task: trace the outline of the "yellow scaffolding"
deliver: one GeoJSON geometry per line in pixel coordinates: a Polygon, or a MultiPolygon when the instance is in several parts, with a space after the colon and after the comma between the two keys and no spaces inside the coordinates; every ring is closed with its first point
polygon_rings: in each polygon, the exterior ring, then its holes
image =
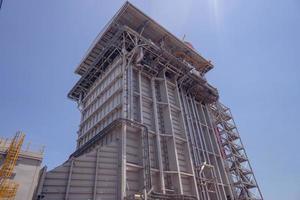
{"type": "Polygon", "coordinates": [[[18,159],[19,155],[25,136],[25,134],[21,132],[17,132],[10,144],[7,151],[6,157],[2,166],[0,170],[0,199],[3,200],[10,200],[14,199],[19,185],[13,181],[9,180],[13,172],[13,170],[15,166],[18,159]]]}
{"type": "Polygon", "coordinates": [[[1,183],[0,190],[0,199],[3,200],[14,200],[17,192],[17,190],[19,186],[20,185],[8,179],[4,179],[1,183]]]}

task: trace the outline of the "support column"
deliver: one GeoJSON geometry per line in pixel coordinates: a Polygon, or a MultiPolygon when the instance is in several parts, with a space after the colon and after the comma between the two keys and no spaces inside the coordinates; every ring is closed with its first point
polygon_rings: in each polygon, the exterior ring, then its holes
{"type": "MultiPolygon", "coordinates": [[[[121,150],[120,155],[121,153],[121,158],[120,163],[121,161],[120,169],[121,167],[120,174],[120,178],[121,176],[120,183],[120,200],[123,200],[126,196],[126,146],[126,123],[122,122],[121,129],[121,137],[120,135],[121,143],[121,150]]],[[[128,103],[129,99],[128,98],[128,69],[127,65],[126,56],[127,53],[125,48],[123,46],[122,53],[123,53],[122,58],[122,67],[123,79],[122,104],[122,118],[127,118],[128,116],[129,110],[128,103]]]]}
{"type": "Polygon", "coordinates": [[[72,177],[72,173],[73,169],[74,159],[72,159],[70,163],[69,173],[68,175],[68,179],[66,187],[65,200],[68,200],[69,198],[69,193],[70,185],[72,177]]]}
{"type": "Polygon", "coordinates": [[[164,81],[163,80],[166,93],[167,106],[168,110],[171,130],[172,137],[169,138],[172,140],[172,145],[174,152],[175,157],[174,155],[175,162],[176,168],[175,166],[176,171],[179,190],[179,194],[183,194],[183,190],[181,177],[179,163],[178,159],[178,155],[176,145],[176,139],[174,134],[174,130],[173,126],[172,117],[170,105],[169,95],[168,92],[167,83],[167,79],[164,71],[163,75],[164,81]]]}
{"type": "Polygon", "coordinates": [[[96,200],[97,198],[97,189],[98,175],[99,159],[99,154],[100,148],[98,147],[96,151],[96,157],[95,172],[94,186],[93,191],[93,200],[96,200]]]}
{"type": "Polygon", "coordinates": [[[126,123],[122,123],[121,138],[121,200],[123,200],[126,196],[126,123]]]}
{"type": "Polygon", "coordinates": [[[157,151],[158,163],[160,176],[161,189],[163,194],[165,194],[165,185],[163,167],[162,157],[161,148],[160,134],[158,122],[157,107],[157,102],[155,90],[155,78],[152,78],[151,81],[152,92],[153,100],[154,115],[155,129],[156,135],[157,151]]]}
{"type": "MultiPolygon", "coordinates": [[[[203,143],[204,144],[205,152],[207,156],[207,161],[209,165],[214,166],[212,171],[213,173],[214,178],[217,178],[215,170],[215,166],[211,163],[210,156],[213,150],[213,146],[211,146],[212,150],[211,152],[209,151],[208,144],[206,144],[206,138],[207,136],[209,141],[209,131],[206,126],[207,126],[206,121],[203,128],[203,126],[201,123],[199,115],[199,110],[197,108],[196,101],[193,97],[192,100],[192,105],[194,112],[195,116],[195,120],[198,125],[199,130],[202,137],[203,143]],[[207,135],[205,133],[204,128],[205,128],[207,135]]],[[[220,194],[221,196],[218,185],[216,180],[214,180],[214,185],[216,194],[218,199],[221,199],[220,194]]],[[[205,120],[205,114],[201,106],[201,110],[200,112],[202,112],[204,120],[205,120]]]]}
{"type": "Polygon", "coordinates": [[[176,80],[176,94],[178,99],[180,110],[181,115],[183,123],[184,132],[185,134],[185,138],[187,141],[188,157],[189,162],[191,169],[193,177],[194,191],[196,195],[197,199],[199,199],[199,195],[197,185],[197,180],[196,182],[194,167],[191,155],[191,148],[189,144],[187,128],[184,122],[185,121],[184,114],[183,105],[182,105],[180,92],[178,88],[178,84],[176,80]]]}

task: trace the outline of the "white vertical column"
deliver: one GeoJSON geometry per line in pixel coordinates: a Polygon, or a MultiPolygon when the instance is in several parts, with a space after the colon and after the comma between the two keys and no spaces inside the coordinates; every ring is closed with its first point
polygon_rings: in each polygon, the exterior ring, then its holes
{"type": "MultiPolygon", "coordinates": [[[[210,137],[208,136],[210,135],[205,135],[203,128],[203,125],[201,123],[200,119],[199,114],[196,103],[196,101],[193,97],[192,102],[192,106],[195,114],[195,118],[196,122],[198,125],[200,129],[200,133],[202,138],[205,149],[205,152],[207,156],[207,161],[210,165],[214,166],[213,169],[213,174],[214,178],[216,177],[215,166],[211,163],[210,158],[210,154],[213,152],[210,152],[207,146],[205,137],[210,137]]],[[[221,198],[220,195],[219,187],[217,185],[217,181],[215,181],[214,186],[215,186],[216,194],[219,200],[221,198]]],[[[204,118],[205,118],[205,114],[203,110],[202,109],[202,105],[201,108],[200,112],[202,112],[204,118]]],[[[209,129],[208,131],[207,127],[204,127],[206,129],[207,133],[208,134],[209,134],[209,129]]],[[[213,146],[210,147],[213,149],[213,146]]],[[[206,123],[205,125],[207,125],[206,123]]]]}
{"type": "Polygon", "coordinates": [[[128,70],[128,80],[127,84],[128,88],[128,97],[129,95],[128,99],[129,99],[128,105],[129,109],[128,112],[129,112],[128,116],[129,116],[128,118],[132,120],[133,120],[133,89],[134,91],[133,86],[133,68],[132,63],[129,63],[128,70]]]}
{"type": "Polygon", "coordinates": [[[179,193],[182,194],[183,194],[183,190],[181,178],[180,169],[179,164],[177,151],[176,144],[176,140],[175,138],[173,125],[171,112],[170,103],[168,92],[167,83],[167,79],[165,73],[165,72],[163,73],[165,92],[166,90],[166,97],[168,110],[170,123],[172,138],[171,136],[172,144],[174,145],[172,145],[174,152],[174,156],[177,174],[178,183],[179,189],[179,193]]]}
{"type": "MultiPolygon", "coordinates": [[[[221,184],[222,191],[220,191],[219,187],[218,187],[220,195],[224,197],[225,199],[226,195],[224,187],[224,183],[223,183],[221,174],[219,168],[218,162],[216,157],[217,153],[219,155],[221,155],[219,151],[217,152],[215,152],[214,143],[213,145],[212,138],[210,137],[214,137],[214,140],[217,147],[218,148],[217,142],[215,136],[216,135],[211,135],[211,132],[209,130],[209,126],[213,134],[213,128],[210,123],[211,123],[211,120],[205,118],[210,116],[206,116],[204,112],[205,112],[202,106],[203,105],[200,105],[201,111],[203,114],[204,120],[206,125],[205,128],[206,128],[209,139],[210,144],[212,148],[212,151],[214,155],[212,156],[214,160],[215,164],[214,169],[220,178],[220,182],[222,185],[221,184]]],[[[206,113],[209,115],[208,111],[207,110],[205,104],[204,107],[206,109],[206,113]]]]}
{"type": "MultiPolygon", "coordinates": [[[[139,97],[140,105],[139,103],[140,108],[139,106],[140,118],[140,122],[142,125],[144,121],[143,118],[143,104],[142,87],[142,75],[141,70],[139,70],[138,75],[138,81],[139,93],[139,97]]],[[[146,179],[145,173],[142,173],[143,177],[143,182],[146,187],[146,179]]],[[[144,134],[142,128],[141,131],[141,135],[140,133],[142,144],[140,145],[144,145],[143,143],[143,141],[144,143],[142,134],[144,134]]],[[[144,169],[142,170],[146,170],[145,167],[144,158],[141,160],[143,161],[143,165],[144,169]]],[[[144,156],[143,153],[144,152],[141,152],[142,156],[144,156]]],[[[145,189],[147,188],[144,188],[144,193],[145,191],[145,189]]],[[[141,150],[142,151],[143,151],[142,147],[141,150]]],[[[148,132],[147,134],[149,134],[148,132]]],[[[148,148],[150,148],[149,146],[148,148]]],[[[145,197],[147,197],[146,195],[145,197]]],[[[151,177],[151,174],[150,175],[151,177]]]]}
{"type": "Polygon", "coordinates": [[[152,78],[151,80],[152,94],[153,100],[154,116],[155,128],[156,136],[157,150],[157,154],[159,169],[160,177],[161,189],[164,194],[165,194],[165,187],[164,176],[163,167],[162,156],[161,149],[160,134],[158,122],[157,106],[157,102],[155,90],[155,78],[152,78]]]}
{"type": "Polygon", "coordinates": [[[99,155],[100,147],[98,147],[96,151],[96,156],[95,171],[95,177],[94,181],[93,196],[93,200],[96,200],[97,198],[97,189],[98,175],[99,159],[99,155]]]}
{"type": "MultiPolygon", "coordinates": [[[[204,153],[204,149],[202,145],[202,142],[200,136],[201,133],[200,133],[196,123],[195,122],[196,119],[195,116],[193,107],[191,107],[191,103],[190,103],[188,98],[190,98],[187,93],[186,95],[183,95],[183,99],[186,105],[188,114],[191,122],[191,124],[190,124],[192,129],[196,147],[195,148],[197,151],[197,156],[199,159],[197,164],[198,166],[196,167],[200,167],[206,160],[206,157],[204,153]],[[202,159],[201,157],[202,154],[202,159]]],[[[202,199],[206,200],[209,199],[209,195],[208,193],[207,186],[199,185],[200,189],[199,193],[201,192],[202,199]]],[[[201,174],[199,174],[200,177],[198,178],[201,178],[201,174]]]]}
{"type": "MultiPolygon", "coordinates": [[[[120,196],[120,200],[123,200],[126,196],[126,124],[122,122],[121,131],[121,167],[120,174],[121,178],[120,185],[121,192],[120,196]]],[[[123,88],[122,95],[123,93],[122,104],[122,118],[127,118],[128,116],[128,75],[127,71],[128,69],[126,65],[127,65],[125,54],[123,54],[122,64],[123,82],[123,88]]]]}
{"type": "Polygon", "coordinates": [[[142,90],[141,86],[142,87],[141,81],[142,81],[141,69],[140,71],[139,69],[138,76],[138,82],[139,86],[138,84],[139,90],[139,96],[140,106],[139,104],[140,108],[139,106],[140,116],[140,121],[142,125],[143,123],[143,107],[142,103],[143,104],[142,90]]]}
{"type": "Polygon", "coordinates": [[[68,178],[67,184],[66,187],[65,200],[68,200],[69,198],[69,193],[72,176],[73,169],[74,159],[73,157],[70,163],[68,178]]]}
{"type": "Polygon", "coordinates": [[[180,92],[178,88],[178,84],[176,80],[176,94],[178,99],[180,110],[181,116],[183,123],[184,132],[185,138],[187,141],[186,143],[188,151],[188,157],[187,161],[189,161],[189,164],[191,168],[191,172],[193,175],[193,179],[194,189],[197,199],[199,199],[199,195],[197,187],[197,184],[195,176],[194,167],[192,160],[191,153],[191,147],[189,146],[187,128],[184,122],[185,118],[184,119],[183,107],[180,96],[180,92]]]}

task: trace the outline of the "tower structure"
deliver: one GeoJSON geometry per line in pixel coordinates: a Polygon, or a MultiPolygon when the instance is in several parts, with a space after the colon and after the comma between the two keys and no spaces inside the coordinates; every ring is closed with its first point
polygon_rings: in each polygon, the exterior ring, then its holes
{"type": "Polygon", "coordinates": [[[36,198],[41,199],[104,199],[108,200],[139,199],[182,199],[215,200],[263,200],[252,170],[229,110],[219,102],[218,91],[206,81],[205,74],[214,66],[195,51],[191,45],[178,39],[127,1],[98,36],[75,72],[82,77],[69,92],[68,97],[76,101],[81,112],[81,120],[78,132],[77,147],[65,163],[48,172],[44,171],[41,176],[36,198]]]}

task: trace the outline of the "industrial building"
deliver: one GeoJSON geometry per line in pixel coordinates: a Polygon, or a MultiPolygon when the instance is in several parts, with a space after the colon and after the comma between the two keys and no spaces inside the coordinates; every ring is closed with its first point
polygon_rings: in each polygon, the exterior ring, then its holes
{"type": "Polygon", "coordinates": [[[190,43],[180,40],[127,1],[100,33],[75,71],[81,78],[69,92],[68,97],[77,102],[81,113],[81,120],[78,132],[77,147],[66,162],[50,171],[43,170],[39,178],[39,184],[34,199],[61,200],[66,199],[105,200],[141,199],[208,200],[259,200],[263,199],[237,129],[229,109],[220,102],[218,92],[205,78],[206,73],[213,68],[212,64],[198,53],[190,43]]]}

